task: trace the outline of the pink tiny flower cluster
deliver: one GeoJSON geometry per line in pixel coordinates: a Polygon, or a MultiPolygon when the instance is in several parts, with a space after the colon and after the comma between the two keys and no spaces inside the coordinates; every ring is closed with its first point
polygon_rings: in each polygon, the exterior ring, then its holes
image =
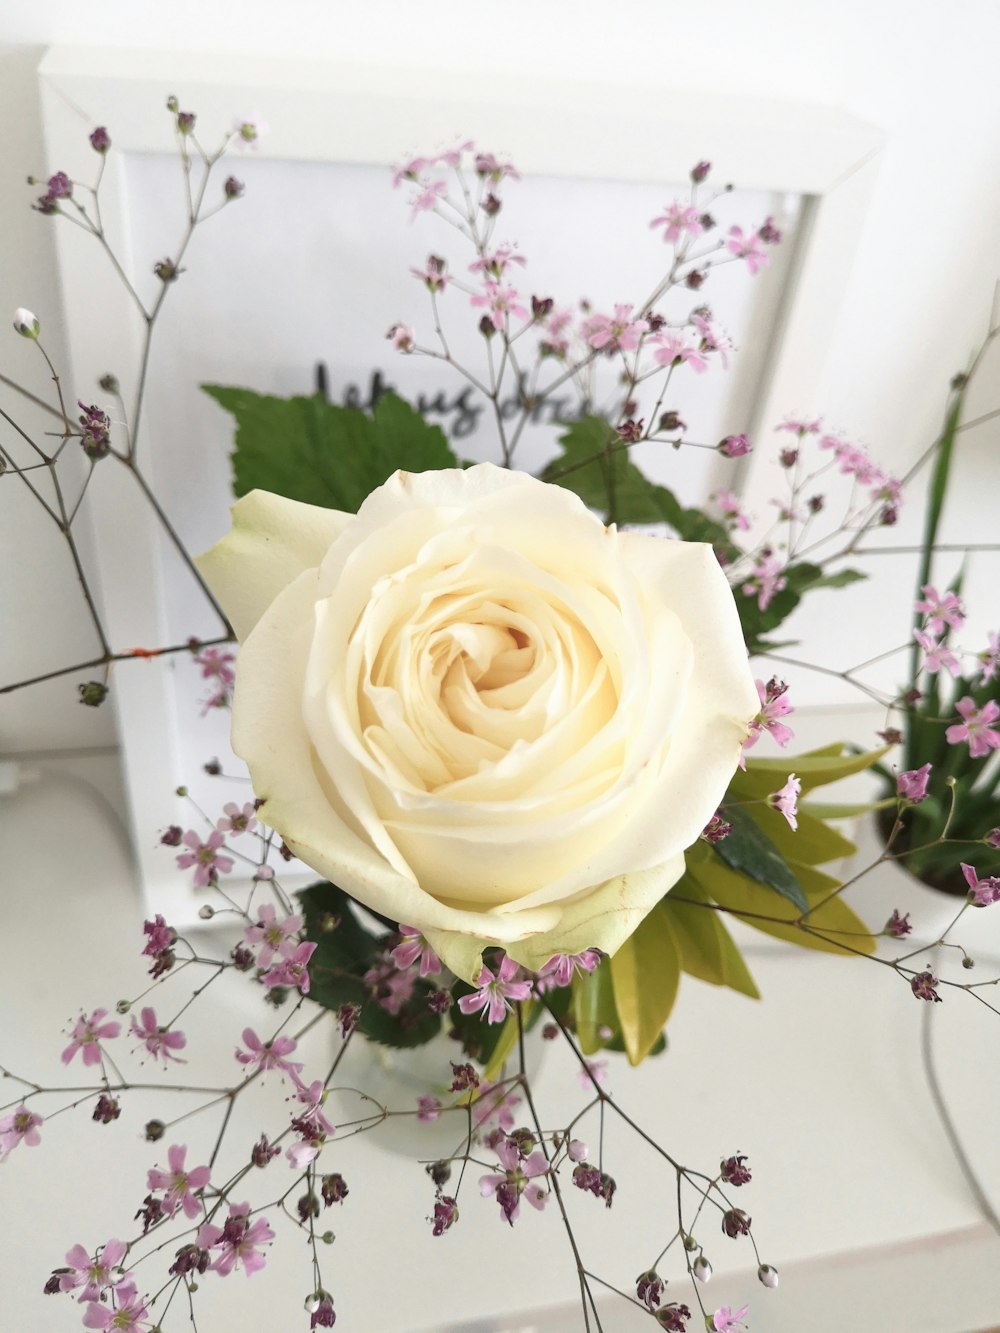
{"type": "Polygon", "coordinates": [[[472,994],[461,997],[458,1002],[461,1012],[467,1015],[480,1011],[490,1024],[503,1022],[512,1009],[511,1000],[526,1000],[531,992],[532,981],[521,978],[521,969],[515,960],[505,954],[496,973],[484,964],[479,975],[476,989],[472,994]]]}
{"type": "Polygon", "coordinates": [[[232,858],[223,854],[220,850],[225,844],[224,834],[218,829],[213,829],[203,842],[195,830],[187,830],[180,841],[191,850],[176,855],[176,862],[179,869],[195,868],[193,880],[195,886],[207,888],[214,884],[220,873],[228,873],[232,870],[234,862],[232,858]]]}
{"type": "Polygon", "coordinates": [[[548,1177],[549,1163],[541,1151],[525,1153],[517,1139],[505,1136],[494,1145],[502,1170],[481,1176],[479,1184],[482,1197],[495,1197],[500,1205],[503,1217],[512,1226],[519,1216],[520,1202],[522,1197],[537,1210],[543,1210],[549,1195],[536,1180],[548,1177]]]}
{"type": "Polygon", "coordinates": [[[42,1116],[29,1110],[23,1103],[14,1112],[0,1118],[0,1165],[5,1162],[16,1147],[23,1143],[30,1147],[38,1146],[40,1142],[39,1128],[44,1122],[42,1116]]]}
{"type": "Polygon", "coordinates": [[[751,721],[748,737],[743,745],[739,766],[745,770],[745,755],[757,742],[765,732],[769,733],[779,746],[785,747],[794,738],[794,731],[781,720],[795,711],[787,698],[787,685],[773,676],[766,684],[760,680],[755,681],[761,708],[751,721]]]}
{"type": "Polygon", "coordinates": [[[193,639],[188,642],[195,664],[200,668],[203,679],[213,682],[213,692],[203,702],[202,717],[213,709],[230,707],[232,699],[232,692],[235,681],[235,654],[227,649],[213,646],[202,648],[197,640],[193,639]]]}

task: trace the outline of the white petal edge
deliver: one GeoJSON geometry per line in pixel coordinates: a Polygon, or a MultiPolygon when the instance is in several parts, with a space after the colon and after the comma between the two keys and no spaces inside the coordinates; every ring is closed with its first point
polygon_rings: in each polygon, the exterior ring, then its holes
{"type": "Polygon", "coordinates": [[[194,562],[223,608],[240,642],[244,641],[277,595],[306,569],[319,567],[330,547],[354,518],[352,514],[299,502],[262,490],[253,490],[231,507],[232,527],[229,533],[194,562]]]}

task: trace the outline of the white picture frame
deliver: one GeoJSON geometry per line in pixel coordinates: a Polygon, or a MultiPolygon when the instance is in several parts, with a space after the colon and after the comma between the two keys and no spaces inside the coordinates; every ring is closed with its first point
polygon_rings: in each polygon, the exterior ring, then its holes
{"type": "MultiPolygon", "coordinates": [[[[259,151],[275,161],[394,164],[406,149],[453,142],[459,135],[506,150],[523,172],[614,181],[685,179],[694,161],[709,159],[716,177],[747,187],[786,192],[804,198],[790,262],[792,275],[777,313],[749,426],[753,431],[817,400],[841,294],[864,224],[884,142],[881,131],[846,112],[817,105],[657,89],[498,77],[487,85],[465,73],[382,69],[208,54],[140,52],[58,46],[48,49],[38,68],[48,157],[53,169],[79,147],[81,128],[113,123],[115,149],[127,154],[170,151],[171,119],[162,108],[174,93],[206,122],[230,126],[235,110],[264,112],[270,130],[259,151]]],[[[155,661],[115,670],[113,693],[139,876],[150,907],[180,926],[193,920],[200,900],[158,845],[158,831],[169,823],[191,824],[190,811],[163,798],[180,780],[177,706],[169,672],[155,661]]],[[[99,598],[108,632],[116,647],[163,644],[165,619],[158,553],[161,538],[152,515],[134,502],[129,476],[119,474],[93,490],[88,502],[99,598]]],[[[112,364],[134,364],[141,343],[142,324],[123,291],[110,298],[98,265],[79,264],[73,227],[55,227],[71,382],[92,383],[112,364]]],[[[102,189],[102,210],[107,230],[127,236],[128,193],[102,189]]],[[[744,460],[739,483],[751,499],[760,485],[754,456],[744,460]]]]}

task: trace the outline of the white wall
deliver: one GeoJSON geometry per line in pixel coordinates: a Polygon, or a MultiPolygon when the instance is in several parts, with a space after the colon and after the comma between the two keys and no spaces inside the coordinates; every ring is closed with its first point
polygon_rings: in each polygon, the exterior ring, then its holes
{"type": "MultiPolygon", "coordinates": [[[[994,282],[1000,272],[1000,84],[996,77],[1000,8],[991,0],[960,0],[947,11],[927,0],[848,0],[836,6],[809,0],[720,1],[710,6],[672,6],[653,0],[622,0],[612,10],[588,0],[511,0],[501,8],[447,0],[417,7],[406,0],[373,0],[363,7],[320,0],[290,0],[279,7],[259,0],[207,5],[197,0],[137,6],[126,0],[83,6],[64,0],[39,0],[0,17],[0,113],[5,129],[0,165],[0,312],[25,303],[44,318],[51,343],[58,352],[58,296],[47,220],[29,211],[24,176],[56,168],[43,159],[32,69],[42,45],[51,42],[283,54],[444,69],[459,66],[521,72],[526,80],[569,75],[593,80],[596,99],[603,83],[635,82],[687,100],[696,118],[720,91],[813,100],[848,109],[886,129],[888,144],[870,217],[840,311],[820,402],[788,403],[789,411],[820,411],[883,457],[901,464],[932,437],[948,378],[965,360],[983,332],[994,282]]],[[[4,680],[90,654],[93,639],[56,533],[43,531],[35,510],[10,477],[3,483],[5,572],[0,588],[4,680]]],[[[100,745],[110,740],[110,714],[83,709],[63,683],[0,701],[0,744],[9,749],[100,745]]],[[[954,503],[962,513],[982,494],[983,468],[995,466],[997,432],[985,430],[965,441],[967,484],[954,503]]],[[[44,383],[24,345],[12,336],[0,339],[0,370],[44,383]]],[[[614,104],[608,100],[608,130],[614,133],[614,104]]]]}

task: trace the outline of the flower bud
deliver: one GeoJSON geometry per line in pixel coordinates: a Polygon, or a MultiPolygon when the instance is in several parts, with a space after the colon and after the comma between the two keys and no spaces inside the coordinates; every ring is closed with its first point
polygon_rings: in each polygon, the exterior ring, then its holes
{"type": "Polygon", "coordinates": [[[577,1139],[571,1139],[567,1146],[567,1151],[569,1158],[575,1162],[581,1162],[585,1160],[587,1156],[587,1145],[583,1142],[577,1139]]]}
{"type": "Polygon", "coordinates": [[[695,1278],[702,1283],[706,1283],[711,1279],[713,1272],[712,1265],[703,1255],[699,1255],[692,1266],[692,1273],[695,1278]]]}
{"type": "Polygon", "coordinates": [[[111,145],[111,139],[106,128],[102,126],[98,126],[89,136],[89,141],[94,151],[102,155],[108,151],[111,145]]]}
{"type": "Polygon", "coordinates": [[[117,377],[111,373],[106,373],[100,377],[98,382],[101,389],[106,392],[116,395],[120,395],[120,384],[117,377]]]}
{"type": "Polygon", "coordinates": [[[40,323],[36,316],[29,310],[25,308],[18,308],[15,312],[13,322],[14,329],[22,336],[32,340],[37,340],[40,332],[40,323]]]}
{"type": "Polygon", "coordinates": [[[209,904],[205,904],[200,907],[198,915],[203,920],[209,920],[215,915],[215,909],[209,904]]]}
{"type": "Polygon", "coordinates": [[[779,1284],[779,1279],[778,1270],[769,1264],[761,1264],[758,1269],[758,1280],[765,1286],[772,1289],[776,1288],[779,1284]]]}
{"type": "Polygon", "coordinates": [[[77,685],[81,703],[90,707],[100,706],[106,698],[108,693],[108,687],[103,683],[96,681],[89,681],[77,685]]]}
{"type": "Polygon", "coordinates": [[[116,1012],[121,1015],[125,1015],[128,1014],[131,1008],[131,1001],[125,999],[121,999],[116,1004],[116,1012]]]}
{"type": "Polygon", "coordinates": [[[145,1136],[147,1141],[151,1142],[155,1142],[161,1139],[165,1133],[166,1127],[163,1121],[156,1119],[152,1119],[145,1124],[145,1136]]]}

